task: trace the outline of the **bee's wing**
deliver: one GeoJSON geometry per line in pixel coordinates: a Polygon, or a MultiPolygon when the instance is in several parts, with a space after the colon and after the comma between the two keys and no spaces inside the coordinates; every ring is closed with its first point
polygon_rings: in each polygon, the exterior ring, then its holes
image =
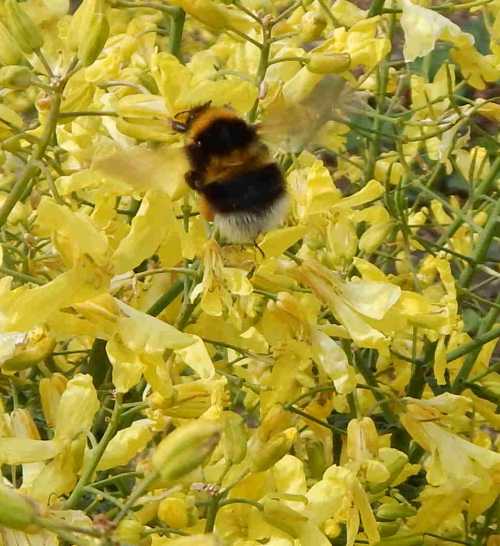
{"type": "Polygon", "coordinates": [[[296,153],[307,147],[313,140],[319,129],[329,120],[345,121],[354,110],[364,108],[365,94],[355,90],[341,77],[332,75],[324,77],[304,101],[297,103],[288,101],[281,90],[276,93],[265,110],[261,122],[258,127],[259,135],[274,151],[296,153]]]}
{"type": "Polygon", "coordinates": [[[175,199],[186,190],[184,176],[189,167],[183,148],[167,146],[153,150],[137,146],[126,149],[119,149],[107,155],[94,159],[91,168],[102,175],[126,184],[130,186],[133,192],[143,192],[149,189],[157,189],[166,193],[175,199]]]}

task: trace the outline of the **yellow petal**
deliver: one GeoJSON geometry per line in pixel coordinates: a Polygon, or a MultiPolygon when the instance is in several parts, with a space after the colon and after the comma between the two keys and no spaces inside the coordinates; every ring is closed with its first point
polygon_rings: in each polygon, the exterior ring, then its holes
{"type": "Polygon", "coordinates": [[[37,210],[37,222],[36,227],[38,235],[52,237],[57,247],[62,251],[63,255],[69,265],[73,265],[79,256],[86,254],[90,256],[97,262],[103,263],[104,258],[108,248],[108,244],[106,236],[98,230],[89,217],[80,212],[73,212],[67,207],[55,203],[51,198],[43,197],[37,210]]]}
{"type": "Polygon", "coordinates": [[[5,328],[9,330],[25,331],[30,329],[34,326],[43,323],[57,310],[91,298],[105,291],[109,285],[110,277],[109,271],[100,267],[88,256],[82,256],[73,268],[60,275],[47,284],[31,289],[19,288],[11,293],[9,309],[3,309],[6,321],[5,328]]]}
{"type": "Polygon", "coordinates": [[[28,438],[0,438],[0,460],[2,464],[9,464],[13,465],[43,461],[55,457],[61,450],[61,444],[54,440],[35,440],[28,438]]]}
{"type": "Polygon", "coordinates": [[[334,205],[335,208],[339,208],[356,207],[371,202],[384,194],[385,190],[382,184],[377,181],[372,179],[359,191],[348,197],[344,198],[334,205]]]}
{"type": "Polygon", "coordinates": [[[401,290],[398,286],[388,283],[384,283],[372,281],[359,281],[346,282],[342,286],[342,294],[349,304],[357,311],[368,317],[375,319],[382,319],[388,311],[398,300],[401,294],[401,290]]]}
{"type": "Polygon", "coordinates": [[[211,379],[215,374],[215,369],[213,363],[202,339],[197,336],[191,336],[193,341],[191,344],[184,348],[176,350],[176,354],[180,356],[186,364],[192,368],[202,379],[211,379]]]}
{"type": "Polygon", "coordinates": [[[90,375],[77,374],[68,382],[59,402],[55,431],[55,439],[64,442],[72,441],[76,436],[89,430],[92,426],[94,417],[100,406],[98,401],[97,394],[90,375]]]}
{"type": "Polygon", "coordinates": [[[145,259],[154,254],[161,242],[167,232],[172,227],[165,221],[166,211],[172,207],[169,196],[159,191],[151,190],[146,193],[138,212],[132,222],[131,229],[128,235],[121,241],[112,258],[115,274],[120,274],[130,270],[137,266],[145,259]]]}
{"type": "Polygon", "coordinates": [[[296,225],[298,226],[289,227],[273,230],[265,234],[263,238],[259,243],[259,246],[263,252],[266,258],[269,257],[276,257],[280,255],[291,246],[303,237],[306,232],[306,226],[302,225],[296,225]]]}
{"type": "Polygon", "coordinates": [[[323,371],[329,377],[333,380],[336,391],[340,394],[346,394],[352,392],[356,385],[356,378],[354,369],[349,364],[346,355],[339,345],[325,333],[315,329],[312,334],[313,354],[313,358],[323,371]]]}
{"type": "Polygon", "coordinates": [[[106,448],[97,468],[99,470],[105,470],[119,466],[125,465],[141,451],[145,448],[153,436],[152,426],[153,422],[149,419],[141,419],[132,423],[132,425],[117,432],[111,440],[106,448]]]}

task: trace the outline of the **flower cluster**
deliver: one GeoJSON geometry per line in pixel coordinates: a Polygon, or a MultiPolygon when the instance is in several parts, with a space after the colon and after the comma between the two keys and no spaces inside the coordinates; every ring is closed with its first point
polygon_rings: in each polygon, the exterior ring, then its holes
{"type": "Polygon", "coordinates": [[[499,149],[500,1],[355,0],[82,0],[6,0],[0,4],[0,540],[2,546],[133,544],[143,546],[355,546],[437,546],[499,544],[500,455],[498,448],[500,378],[494,344],[500,336],[498,287],[499,149]],[[250,123],[257,123],[286,179],[291,206],[284,224],[259,236],[255,244],[229,245],[203,216],[203,204],[185,182],[184,136],[172,131],[171,117],[206,102],[229,107],[250,123]],[[330,115],[313,124],[307,108],[315,96],[330,115]]]}

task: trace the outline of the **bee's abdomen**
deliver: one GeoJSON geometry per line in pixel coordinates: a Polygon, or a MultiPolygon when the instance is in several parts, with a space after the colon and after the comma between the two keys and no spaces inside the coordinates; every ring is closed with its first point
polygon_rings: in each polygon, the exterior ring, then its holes
{"type": "Polygon", "coordinates": [[[235,117],[227,119],[211,119],[209,123],[199,128],[192,136],[192,142],[186,146],[186,151],[193,169],[201,171],[207,166],[213,156],[220,157],[226,156],[231,154],[236,150],[240,150],[249,146],[257,140],[256,129],[243,120],[235,117]]]}
{"type": "Polygon", "coordinates": [[[285,195],[285,186],[281,171],[276,163],[270,163],[252,170],[239,173],[232,178],[221,181],[214,181],[199,190],[204,196],[215,212],[224,213],[245,211],[259,214],[275,203],[281,197],[285,195]]]}

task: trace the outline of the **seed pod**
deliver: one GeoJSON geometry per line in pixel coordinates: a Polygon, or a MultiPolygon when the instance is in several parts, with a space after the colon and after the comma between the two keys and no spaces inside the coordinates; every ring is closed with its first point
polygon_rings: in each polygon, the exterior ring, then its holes
{"type": "Polygon", "coordinates": [[[105,15],[101,13],[95,13],[91,15],[88,33],[80,43],[77,56],[83,66],[88,66],[94,62],[101,52],[108,38],[110,29],[108,21],[105,15]]]}
{"type": "Polygon", "coordinates": [[[416,514],[416,510],[412,507],[408,505],[393,502],[380,505],[376,511],[377,518],[381,520],[393,521],[400,518],[404,518],[413,516],[416,514]]]}
{"type": "Polygon", "coordinates": [[[5,0],[6,19],[9,30],[19,46],[24,52],[29,54],[36,50],[40,49],[44,42],[43,37],[39,29],[17,1],[18,0],[5,0]]]}
{"type": "Polygon", "coordinates": [[[287,454],[291,447],[296,436],[296,428],[290,428],[270,439],[266,444],[257,446],[252,455],[251,462],[252,471],[259,472],[269,469],[285,455],[287,454]]]}
{"type": "Polygon", "coordinates": [[[0,64],[5,65],[17,65],[24,59],[24,55],[22,51],[15,40],[4,25],[0,21],[0,64]]]}
{"type": "Polygon", "coordinates": [[[349,68],[352,59],[348,53],[311,53],[307,67],[309,71],[317,74],[338,73],[343,72],[349,68]]]}
{"type": "Polygon", "coordinates": [[[0,67],[0,87],[19,90],[28,88],[30,86],[32,74],[28,67],[15,65],[0,67]]]}
{"type": "Polygon", "coordinates": [[[223,439],[224,455],[227,463],[236,464],[240,463],[245,457],[247,449],[247,441],[243,419],[238,414],[228,411],[224,413],[224,434],[223,439]]]}
{"type": "Polygon", "coordinates": [[[34,505],[28,500],[14,490],[0,483],[0,527],[3,526],[14,529],[22,530],[26,530],[33,524],[36,514],[34,505]]]}
{"type": "Polygon", "coordinates": [[[219,441],[220,435],[220,426],[215,422],[198,420],[181,427],[171,433],[160,442],[152,458],[153,466],[159,471],[162,478],[166,480],[175,480],[190,472],[200,465],[211,453],[219,441]]]}

